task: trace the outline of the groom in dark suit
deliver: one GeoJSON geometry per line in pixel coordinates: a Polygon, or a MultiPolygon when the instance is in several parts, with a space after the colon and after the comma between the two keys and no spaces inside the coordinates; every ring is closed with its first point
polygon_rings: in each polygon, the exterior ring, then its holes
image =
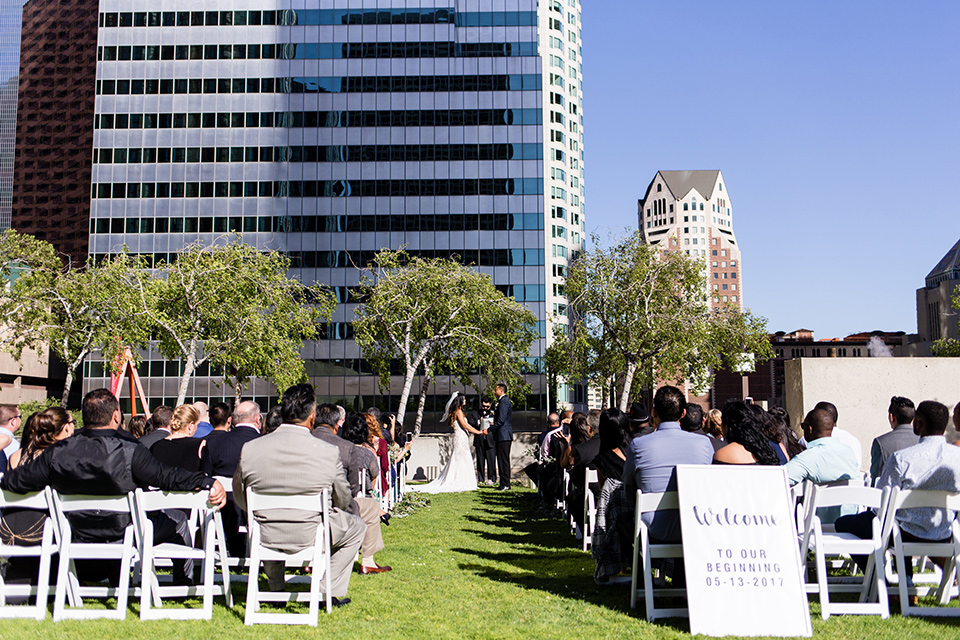
{"type": "Polygon", "coordinates": [[[507,386],[503,383],[498,383],[495,388],[495,394],[497,398],[493,425],[490,429],[494,435],[499,482],[498,491],[509,490],[511,477],[510,452],[513,437],[512,424],[512,405],[506,394],[507,386]]]}

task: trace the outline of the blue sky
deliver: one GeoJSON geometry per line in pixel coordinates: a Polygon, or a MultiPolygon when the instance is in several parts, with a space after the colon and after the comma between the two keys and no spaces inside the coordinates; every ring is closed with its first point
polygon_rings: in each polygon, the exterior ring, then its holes
{"type": "Polygon", "coordinates": [[[916,332],[916,293],[928,272],[960,237],[960,200],[955,193],[960,180],[960,44],[960,2],[820,1],[798,2],[583,0],[583,54],[586,211],[587,229],[604,235],[635,226],[637,201],[658,169],[722,169],[733,207],[735,231],[742,251],[744,301],[753,312],[768,318],[770,331],[809,328],[821,339],[877,329],[916,332]]]}

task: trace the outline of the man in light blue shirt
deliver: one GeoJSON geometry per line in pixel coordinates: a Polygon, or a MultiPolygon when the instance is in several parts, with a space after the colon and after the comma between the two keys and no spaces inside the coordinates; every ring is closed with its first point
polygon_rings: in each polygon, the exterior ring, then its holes
{"type": "Polygon", "coordinates": [[[821,409],[815,409],[808,413],[801,425],[807,444],[807,449],[793,457],[785,466],[790,484],[794,485],[808,479],[819,484],[854,478],[859,475],[859,463],[852,448],[841,440],[831,437],[835,425],[829,412],[821,409]]]}
{"type": "MultiPolygon", "coordinates": [[[[679,421],[685,414],[686,401],[682,391],[672,386],[664,386],[657,391],[654,398],[653,419],[657,429],[648,435],[631,440],[627,454],[622,477],[625,497],[631,505],[635,502],[637,488],[646,493],[657,493],[676,490],[675,466],[679,464],[712,464],[714,449],[707,437],[682,431],[679,421]]],[[[680,541],[679,510],[666,510],[661,512],[644,514],[643,519],[650,528],[650,535],[660,542],[680,541]]],[[[633,521],[628,525],[632,532],[633,521]]]]}
{"type": "MultiPolygon", "coordinates": [[[[820,484],[855,478],[859,475],[859,462],[853,449],[839,438],[833,438],[832,433],[835,426],[834,419],[829,411],[822,409],[814,409],[807,414],[801,425],[807,444],[807,449],[793,457],[785,466],[791,487],[808,479],[815,483],[820,484]]],[[[848,512],[855,513],[855,508],[830,507],[817,510],[817,514],[823,523],[832,523],[840,516],[848,512]]]]}

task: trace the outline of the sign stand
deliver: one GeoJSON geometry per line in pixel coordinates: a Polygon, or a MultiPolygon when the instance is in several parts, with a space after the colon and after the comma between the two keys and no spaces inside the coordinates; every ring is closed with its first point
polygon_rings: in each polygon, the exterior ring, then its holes
{"type": "Polygon", "coordinates": [[[750,636],[810,637],[812,633],[808,602],[800,573],[800,560],[796,529],[786,474],[782,467],[677,465],[677,474],[689,616],[691,633],[718,637],[727,635],[750,636]]]}
{"type": "Polygon", "coordinates": [[[112,373],[110,390],[119,402],[121,389],[126,376],[129,380],[131,403],[131,416],[138,416],[137,405],[138,396],[145,415],[148,413],[148,406],[138,373],[133,363],[132,353],[130,347],[125,347],[115,360],[114,372],[112,373]]]}

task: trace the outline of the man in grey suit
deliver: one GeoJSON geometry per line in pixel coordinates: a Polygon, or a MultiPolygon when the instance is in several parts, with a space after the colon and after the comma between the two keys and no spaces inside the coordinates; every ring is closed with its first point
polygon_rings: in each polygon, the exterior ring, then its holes
{"type": "MultiPolygon", "coordinates": [[[[302,384],[291,387],[284,393],[281,403],[282,424],[274,432],[250,441],[244,445],[233,483],[235,500],[241,509],[246,509],[245,492],[247,486],[261,492],[288,495],[314,494],[330,488],[333,506],[330,510],[331,548],[331,587],[334,604],[340,606],[349,602],[346,596],[353,563],[365,534],[366,526],[360,517],[349,513],[352,497],[338,448],[310,435],[316,419],[316,400],[312,385],[302,384]]],[[[253,514],[261,528],[261,540],[265,547],[292,553],[313,545],[321,515],[304,511],[275,509],[253,514]]],[[[264,562],[270,590],[277,591],[284,589],[284,564],[280,562],[264,562]]]]}
{"type": "Polygon", "coordinates": [[[896,451],[919,444],[920,437],[914,433],[913,424],[916,412],[914,403],[909,399],[904,397],[894,396],[891,400],[888,412],[888,420],[892,431],[877,437],[873,441],[871,451],[871,477],[874,484],[880,475],[887,459],[896,451]]]}
{"type": "Polygon", "coordinates": [[[340,451],[341,460],[349,482],[354,500],[349,511],[363,519],[367,528],[361,548],[361,575],[369,575],[391,571],[391,566],[379,566],[373,559],[374,554],[384,548],[381,526],[381,512],[379,500],[361,495],[360,477],[362,473],[372,480],[380,476],[379,462],[375,454],[335,434],[344,422],[337,406],[330,404],[321,404],[317,409],[317,423],[312,433],[314,437],[338,447],[340,451]]]}

